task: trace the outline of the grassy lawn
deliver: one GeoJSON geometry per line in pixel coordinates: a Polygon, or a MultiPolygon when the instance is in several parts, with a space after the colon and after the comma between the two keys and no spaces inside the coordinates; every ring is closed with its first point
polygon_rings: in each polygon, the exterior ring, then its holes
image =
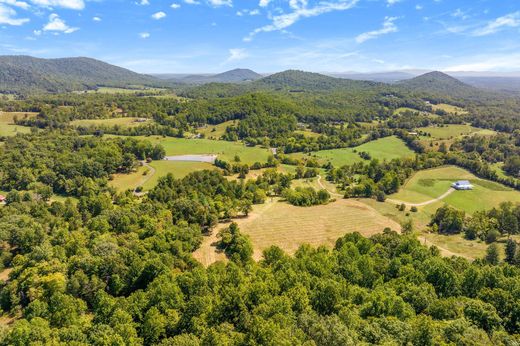
{"type": "MultiPolygon", "coordinates": [[[[268,200],[265,204],[254,206],[253,210],[247,218],[240,218],[234,221],[238,223],[242,232],[250,236],[254,249],[254,259],[259,260],[263,250],[272,245],[278,246],[291,254],[295,252],[301,244],[309,244],[313,246],[325,245],[332,247],[337,239],[347,233],[358,231],[366,237],[383,231],[384,227],[390,227],[395,230],[400,230],[399,224],[381,215],[374,209],[355,200],[340,200],[324,205],[309,207],[297,207],[275,200],[268,200]]],[[[219,256],[209,256],[207,252],[214,252],[215,248],[210,245],[215,241],[211,236],[206,238],[197,253],[197,258],[207,265],[211,264],[206,261],[219,260],[219,256]]]]}
{"type": "Polygon", "coordinates": [[[125,191],[129,189],[134,189],[138,186],[145,182],[150,176],[151,173],[148,167],[143,166],[139,166],[137,170],[129,174],[117,174],[113,175],[113,179],[109,181],[109,185],[115,188],[119,191],[125,191]],[[145,175],[145,171],[147,174],[145,175]]]}
{"type": "MultiPolygon", "coordinates": [[[[136,121],[140,118],[132,117],[120,117],[122,118],[98,119],[89,119],[75,120],[70,123],[73,126],[97,126],[102,125],[109,126],[113,126],[117,125],[123,127],[131,127],[140,125],[145,122],[140,122],[136,121]]],[[[154,120],[147,119],[146,122],[154,120]]]]}
{"type": "MultiPolygon", "coordinates": [[[[396,158],[413,157],[414,153],[406,146],[402,140],[394,136],[390,136],[365,143],[355,148],[347,148],[324,150],[310,153],[310,155],[322,162],[326,162],[330,161],[334,166],[339,167],[352,164],[364,160],[356,153],[363,151],[367,152],[374,158],[381,160],[390,160],[396,158]]],[[[302,153],[290,154],[294,157],[304,157],[302,153]]]]}
{"type": "Polygon", "coordinates": [[[447,191],[450,187],[451,183],[457,180],[468,180],[474,185],[474,189],[470,191],[455,191],[440,202],[433,205],[425,206],[426,210],[435,211],[432,206],[445,203],[454,207],[465,211],[470,214],[479,210],[490,209],[505,201],[520,202],[520,192],[516,191],[505,186],[491,181],[480,179],[475,176],[466,170],[453,166],[446,166],[438,168],[417,172],[406,182],[399,192],[388,197],[411,203],[419,203],[428,201],[441,195],[447,191]]]}
{"type": "Polygon", "coordinates": [[[0,112],[0,136],[13,136],[19,133],[30,133],[30,127],[20,126],[14,124],[14,118],[15,116],[21,119],[28,117],[33,117],[38,113],[24,112],[0,112]]]}
{"type": "Polygon", "coordinates": [[[450,113],[467,114],[467,111],[462,108],[455,106],[447,104],[436,104],[438,105],[432,104],[432,108],[434,111],[438,110],[442,110],[446,112],[450,113]]]}
{"type": "Polygon", "coordinates": [[[417,128],[417,131],[425,132],[430,134],[432,139],[446,139],[468,135],[472,134],[485,135],[493,135],[497,133],[495,131],[477,128],[466,124],[451,124],[442,127],[434,126],[417,128]]]}
{"type": "Polygon", "coordinates": [[[238,155],[243,163],[252,164],[256,162],[266,162],[271,153],[269,149],[258,147],[248,147],[238,142],[221,141],[205,139],[190,139],[155,136],[138,136],[137,138],[161,144],[165,149],[167,156],[195,154],[193,155],[211,154],[215,154],[222,159],[233,163],[235,155],[238,155]]]}
{"type": "Polygon", "coordinates": [[[231,120],[215,125],[208,125],[204,127],[197,129],[196,132],[203,134],[206,139],[218,139],[224,135],[227,127],[233,125],[238,125],[239,121],[237,120],[231,120]]]}
{"type": "Polygon", "coordinates": [[[191,173],[199,170],[210,169],[216,169],[216,167],[208,163],[198,162],[193,162],[171,161],[162,160],[160,161],[154,161],[148,164],[156,170],[155,174],[154,174],[144,183],[143,188],[145,190],[149,190],[153,188],[158,183],[159,178],[171,173],[177,178],[182,178],[191,173]]]}

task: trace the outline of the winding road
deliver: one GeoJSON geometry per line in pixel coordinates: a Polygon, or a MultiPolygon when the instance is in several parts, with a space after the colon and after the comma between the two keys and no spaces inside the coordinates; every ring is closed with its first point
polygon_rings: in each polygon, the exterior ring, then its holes
{"type": "Polygon", "coordinates": [[[321,175],[317,175],[317,182],[320,187],[325,190],[332,196],[340,197],[343,198],[344,196],[344,195],[333,192],[327,189],[327,188],[321,181],[322,178],[321,175]]]}
{"type": "Polygon", "coordinates": [[[385,200],[395,204],[404,204],[407,206],[411,207],[415,206],[416,207],[428,205],[442,200],[455,191],[457,191],[453,188],[450,188],[449,190],[440,196],[436,198],[424,202],[418,203],[410,203],[398,200],[390,199],[388,198],[385,200]]]}

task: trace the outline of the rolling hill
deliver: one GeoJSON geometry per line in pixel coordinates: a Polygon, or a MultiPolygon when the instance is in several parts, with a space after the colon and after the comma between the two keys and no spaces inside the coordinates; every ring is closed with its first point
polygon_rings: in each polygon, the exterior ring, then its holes
{"type": "Polygon", "coordinates": [[[262,78],[263,76],[249,69],[236,69],[213,75],[193,75],[187,76],[181,79],[175,79],[175,81],[190,84],[196,84],[219,83],[238,83],[249,82],[257,80],[262,78]]]}
{"type": "Polygon", "coordinates": [[[434,71],[409,79],[397,82],[396,85],[410,90],[435,94],[449,95],[456,97],[461,97],[474,96],[482,93],[482,91],[472,86],[468,85],[453,77],[441,72],[434,71]]]}
{"type": "Polygon", "coordinates": [[[159,86],[162,82],[153,77],[141,74],[94,59],[81,57],[75,58],[43,59],[26,56],[0,56],[0,91],[6,92],[37,91],[57,92],[77,90],[83,90],[99,86],[124,87],[131,85],[137,85],[159,86]]]}
{"type": "Polygon", "coordinates": [[[271,75],[258,80],[251,84],[256,88],[273,90],[282,89],[289,89],[293,91],[324,91],[336,89],[364,89],[373,87],[381,84],[375,82],[354,80],[331,77],[322,74],[295,70],[289,70],[271,75]]]}

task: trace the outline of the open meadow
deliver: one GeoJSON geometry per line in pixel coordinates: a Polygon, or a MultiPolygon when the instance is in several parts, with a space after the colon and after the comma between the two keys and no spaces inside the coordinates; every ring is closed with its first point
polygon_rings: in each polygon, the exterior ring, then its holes
{"type": "MultiPolygon", "coordinates": [[[[358,232],[367,237],[383,231],[386,226],[394,230],[400,230],[400,225],[392,220],[385,217],[372,208],[357,201],[340,199],[329,204],[309,207],[301,207],[293,206],[277,199],[268,200],[265,204],[254,206],[253,210],[247,217],[234,220],[239,226],[242,232],[250,237],[254,248],[254,259],[261,259],[262,251],[272,245],[277,246],[292,254],[303,244],[309,244],[315,247],[322,245],[332,247],[337,239],[347,233],[358,232]]],[[[193,255],[205,265],[209,265],[207,259],[216,260],[223,257],[210,254],[215,252],[216,248],[212,245],[216,240],[216,236],[210,236],[205,238],[199,250],[193,255]]]]}
{"type": "Polygon", "coordinates": [[[507,187],[498,183],[478,178],[468,171],[458,167],[452,166],[446,166],[433,169],[420,171],[414,174],[403,186],[398,193],[388,196],[393,200],[402,201],[408,203],[423,203],[439,197],[450,189],[451,183],[458,180],[469,180],[474,186],[473,190],[467,191],[455,191],[447,196],[440,202],[429,204],[424,208],[431,209],[434,204],[447,204],[470,214],[480,210],[487,210],[497,206],[503,202],[510,201],[514,203],[520,202],[520,192],[507,187]]]}
{"type": "Polygon", "coordinates": [[[491,130],[483,129],[474,127],[467,124],[449,124],[441,127],[437,126],[433,126],[417,128],[417,131],[430,134],[431,137],[428,137],[428,139],[434,139],[438,140],[445,139],[449,139],[467,135],[477,134],[480,135],[493,135],[497,133],[491,130]]]}
{"type": "Polygon", "coordinates": [[[5,136],[13,136],[19,133],[30,133],[30,127],[20,126],[14,124],[14,118],[22,119],[28,117],[33,117],[38,113],[24,112],[0,112],[0,137],[5,136]]]}
{"type": "Polygon", "coordinates": [[[292,154],[289,156],[300,158],[311,156],[317,159],[322,163],[331,162],[334,166],[339,167],[363,161],[363,159],[359,156],[358,152],[368,152],[372,158],[376,158],[379,160],[390,160],[396,158],[413,157],[414,153],[408,148],[402,140],[394,136],[390,136],[365,143],[359,146],[352,148],[344,148],[318,151],[305,155],[301,153],[292,154]]]}
{"type": "Polygon", "coordinates": [[[167,156],[186,155],[196,155],[211,154],[218,155],[219,159],[225,160],[233,163],[235,156],[238,156],[243,163],[252,164],[256,162],[266,162],[271,153],[270,149],[258,147],[249,147],[239,142],[233,142],[204,139],[191,139],[155,136],[139,136],[135,138],[147,140],[155,144],[160,144],[164,147],[167,156]]]}
{"type": "Polygon", "coordinates": [[[140,121],[141,118],[131,117],[119,117],[121,118],[98,119],[88,119],[74,120],[69,124],[76,127],[82,126],[83,127],[106,126],[119,126],[124,128],[127,127],[131,127],[138,126],[142,124],[154,120],[148,119],[144,119],[140,121]]]}

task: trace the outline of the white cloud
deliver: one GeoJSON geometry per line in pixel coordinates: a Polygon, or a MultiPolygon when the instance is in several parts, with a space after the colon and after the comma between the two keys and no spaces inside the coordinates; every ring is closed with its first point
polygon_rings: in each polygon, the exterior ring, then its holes
{"type": "Polygon", "coordinates": [[[215,7],[226,6],[233,7],[232,0],[207,0],[210,5],[215,7]]]}
{"type": "Polygon", "coordinates": [[[494,20],[489,22],[483,27],[474,31],[472,36],[484,36],[496,33],[504,28],[509,27],[520,27],[520,11],[511,13],[501,17],[497,18],[494,20]]]}
{"type": "Polygon", "coordinates": [[[259,6],[262,7],[267,7],[272,0],[260,0],[259,2],[259,6]]]}
{"type": "Polygon", "coordinates": [[[102,21],[102,19],[100,17],[96,16],[92,18],[92,20],[98,22],[102,21]]]}
{"type": "Polygon", "coordinates": [[[43,31],[61,32],[64,33],[69,34],[79,30],[79,28],[71,27],[67,25],[65,21],[60,18],[58,14],[54,13],[49,16],[49,22],[43,27],[43,31]]]}
{"type": "Polygon", "coordinates": [[[277,15],[271,18],[272,23],[254,30],[243,40],[247,42],[252,40],[254,36],[262,32],[281,31],[291,26],[303,18],[313,17],[334,11],[340,11],[347,10],[356,5],[359,0],[339,0],[336,2],[320,1],[313,7],[308,7],[306,0],[290,0],[290,5],[294,12],[277,15]]]}
{"type": "Polygon", "coordinates": [[[423,6],[419,4],[418,3],[415,7],[416,11],[417,9],[418,11],[423,9],[423,6]]]}
{"type": "Polygon", "coordinates": [[[177,9],[181,7],[181,5],[176,3],[173,3],[169,6],[173,9],[177,9]]]}
{"type": "Polygon", "coordinates": [[[246,10],[240,10],[236,12],[236,15],[239,16],[249,15],[252,16],[258,15],[260,14],[260,10],[258,9],[250,10],[244,9],[246,10]]]}
{"type": "Polygon", "coordinates": [[[5,24],[15,26],[19,26],[29,22],[29,18],[16,18],[17,14],[15,10],[9,7],[0,4],[0,24],[5,24]]]}
{"type": "Polygon", "coordinates": [[[398,31],[398,30],[394,22],[397,18],[398,17],[386,17],[383,23],[383,27],[380,29],[368,32],[363,33],[357,36],[355,39],[357,43],[362,43],[368,40],[377,38],[379,36],[391,33],[398,31]]]}
{"type": "Polygon", "coordinates": [[[451,15],[452,17],[459,18],[465,20],[469,18],[469,15],[468,15],[463,11],[459,8],[458,7],[451,15]]]}
{"type": "Polygon", "coordinates": [[[149,0],[141,0],[140,2],[136,2],[136,4],[142,6],[146,6],[150,5],[150,4],[149,0]]]}
{"type": "Polygon", "coordinates": [[[151,17],[156,20],[158,20],[162,19],[166,17],[166,13],[161,11],[160,12],[154,13],[151,17]]]}
{"type": "Polygon", "coordinates": [[[3,3],[12,6],[21,8],[26,10],[29,9],[30,5],[27,2],[15,0],[0,0],[0,3],[3,3]]]}
{"type": "Polygon", "coordinates": [[[229,56],[226,61],[226,63],[242,60],[248,57],[249,56],[246,50],[242,48],[232,48],[234,49],[229,49],[229,56]]]}
{"type": "Polygon", "coordinates": [[[45,7],[58,7],[76,10],[83,10],[85,6],[85,4],[83,0],[31,0],[32,3],[38,6],[45,7]]]}
{"type": "Polygon", "coordinates": [[[401,1],[402,0],[387,0],[386,3],[387,1],[387,6],[391,6],[401,1]]]}
{"type": "Polygon", "coordinates": [[[200,3],[199,1],[195,0],[184,0],[185,3],[191,5],[199,5],[200,3]]]}
{"type": "Polygon", "coordinates": [[[141,32],[143,33],[139,33],[139,37],[143,39],[146,39],[150,37],[150,34],[147,32],[141,32]]]}

